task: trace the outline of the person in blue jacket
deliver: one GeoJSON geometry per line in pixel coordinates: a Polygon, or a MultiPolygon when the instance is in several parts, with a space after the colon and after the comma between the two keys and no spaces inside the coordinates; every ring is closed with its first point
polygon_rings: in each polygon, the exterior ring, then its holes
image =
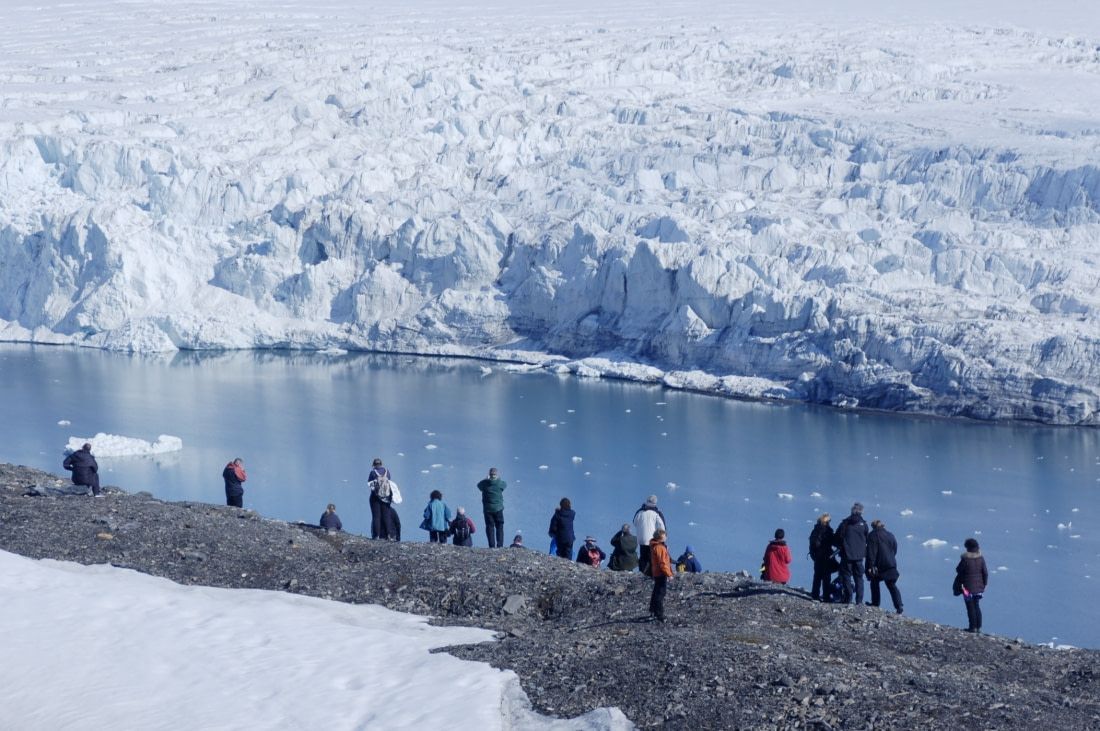
{"type": "Polygon", "coordinates": [[[328,531],[342,531],[342,523],[339,517],[336,513],[336,509],[335,505],[330,503],[327,506],[326,512],[322,514],[319,523],[320,527],[328,531]]]}
{"type": "Polygon", "coordinates": [[[443,496],[440,490],[433,490],[430,494],[430,500],[424,511],[424,519],[420,527],[429,531],[429,541],[433,543],[446,543],[446,541],[452,520],[452,515],[450,509],[443,501],[443,496]]]}
{"type": "Polygon", "coordinates": [[[676,571],[682,573],[702,573],[701,564],[695,555],[691,545],[686,545],[684,553],[676,560],[675,565],[676,571]]]}
{"type": "Polygon", "coordinates": [[[548,534],[554,539],[556,546],[556,556],[572,560],[573,553],[572,549],[575,539],[574,526],[575,512],[571,507],[571,501],[567,498],[562,498],[550,522],[548,534]]]}

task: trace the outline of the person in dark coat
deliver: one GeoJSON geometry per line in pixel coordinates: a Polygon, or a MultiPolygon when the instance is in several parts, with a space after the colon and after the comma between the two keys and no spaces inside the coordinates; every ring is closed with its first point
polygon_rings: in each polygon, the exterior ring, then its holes
{"type": "Polygon", "coordinates": [[[572,558],[572,547],[575,541],[574,524],[575,512],[571,507],[571,501],[567,498],[562,498],[550,522],[548,533],[550,537],[554,539],[556,546],[556,556],[568,559],[572,558]]]}
{"type": "Polygon", "coordinates": [[[98,473],[98,464],[91,452],[91,443],[84,443],[81,448],[67,456],[63,462],[63,468],[72,472],[71,480],[74,484],[90,488],[93,496],[101,496],[101,491],[98,473]]]}
{"type": "Polygon", "coordinates": [[[625,522],[620,531],[615,534],[610,541],[613,549],[609,563],[609,569],[615,571],[631,571],[638,567],[638,539],[631,532],[631,524],[625,522]]]}
{"type": "Polygon", "coordinates": [[[884,582],[890,594],[893,605],[897,614],[903,614],[903,604],[901,595],[895,583],[900,576],[896,565],[897,542],[895,536],[888,531],[881,520],[874,520],[867,541],[866,554],[866,572],[871,584],[871,606],[878,607],[881,599],[880,584],[884,582]]]}
{"type": "Polygon", "coordinates": [[[578,550],[576,560],[579,563],[598,568],[606,556],[605,552],[598,546],[596,538],[592,536],[587,536],[584,543],[578,550]]]}
{"type": "Polygon", "coordinates": [[[369,503],[371,514],[371,538],[376,539],[384,533],[384,527],[385,511],[383,507],[383,502],[377,495],[377,485],[382,479],[393,480],[388,468],[384,467],[381,459],[376,457],[372,462],[372,468],[369,473],[367,482],[370,489],[369,503]]]}
{"type": "Polygon", "coordinates": [[[675,563],[676,572],[691,573],[702,573],[701,564],[695,554],[692,546],[689,544],[685,546],[685,552],[679,556],[675,563]]]}
{"type": "Polygon", "coordinates": [[[227,505],[240,508],[243,507],[243,483],[247,478],[242,459],[238,457],[226,465],[223,471],[223,475],[227,505]]]}
{"type": "Polygon", "coordinates": [[[466,514],[465,508],[461,506],[457,508],[457,513],[450,526],[453,545],[471,547],[473,546],[472,534],[476,532],[476,527],[473,522],[466,514]]]}
{"type": "Polygon", "coordinates": [[[966,607],[968,620],[967,632],[980,634],[982,626],[982,613],[980,607],[980,603],[988,583],[988,572],[986,563],[976,539],[968,538],[964,544],[966,551],[961,555],[960,560],[956,568],[956,582],[957,593],[962,593],[966,607]]]}
{"type": "Polygon", "coordinates": [[[834,531],[830,524],[831,518],[830,513],[821,513],[810,535],[809,542],[809,555],[813,563],[814,570],[811,593],[811,598],[825,602],[831,601],[831,575],[838,569],[839,563],[833,558],[834,544],[834,531]]]}
{"type": "Polygon", "coordinates": [[[319,523],[320,527],[329,531],[342,531],[342,523],[339,517],[336,513],[335,505],[330,503],[327,507],[326,512],[322,514],[319,523]]]}
{"type": "Polygon", "coordinates": [[[489,470],[488,477],[480,481],[477,486],[482,495],[483,509],[486,533],[489,547],[504,547],[503,541],[504,531],[504,508],[503,493],[507,486],[506,482],[499,478],[498,468],[493,467],[489,470]]]}
{"type": "Polygon", "coordinates": [[[863,579],[864,569],[863,564],[866,557],[866,546],[869,529],[862,515],[863,505],[857,501],[852,507],[850,515],[838,526],[834,538],[835,543],[840,550],[841,560],[840,575],[850,595],[856,604],[862,604],[864,586],[863,579]]]}

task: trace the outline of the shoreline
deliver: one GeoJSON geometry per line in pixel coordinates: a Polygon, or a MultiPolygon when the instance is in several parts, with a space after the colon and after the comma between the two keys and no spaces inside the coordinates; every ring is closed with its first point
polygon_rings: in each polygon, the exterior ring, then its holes
{"type": "Polygon", "coordinates": [[[447,648],[451,654],[515,671],[537,712],[569,718],[603,706],[617,706],[640,728],[1000,728],[1086,728],[1100,726],[1100,650],[1054,650],[994,636],[971,636],[959,629],[865,607],[843,607],[810,602],[802,590],[762,583],[743,575],[711,573],[676,578],[670,584],[665,625],[644,621],[651,582],[639,574],[598,571],[533,550],[472,548],[378,541],[265,518],[251,511],[195,502],[167,503],[142,492],[128,493],[109,487],[107,498],[23,496],[30,484],[69,486],[69,479],[23,467],[0,464],[0,549],[31,557],[116,565],[187,584],[282,591],[353,603],[371,603],[430,617],[439,624],[487,627],[500,633],[500,642],[447,648]]]}

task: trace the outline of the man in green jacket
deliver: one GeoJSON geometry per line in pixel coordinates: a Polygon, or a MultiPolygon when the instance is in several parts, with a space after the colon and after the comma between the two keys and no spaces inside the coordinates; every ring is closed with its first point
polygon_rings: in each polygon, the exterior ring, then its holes
{"type": "Polygon", "coordinates": [[[480,481],[477,486],[482,494],[482,498],[486,530],[489,548],[504,547],[503,539],[504,533],[504,512],[503,492],[508,484],[498,477],[498,469],[494,467],[489,470],[488,477],[480,481]]]}

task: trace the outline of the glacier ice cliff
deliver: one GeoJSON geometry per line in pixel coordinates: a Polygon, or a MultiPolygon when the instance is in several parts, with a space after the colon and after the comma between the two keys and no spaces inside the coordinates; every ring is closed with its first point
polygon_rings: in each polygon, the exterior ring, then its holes
{"type": "Polygon", "coordinates": [[[586,375],[614,375],[730,394],[987,419],[1020,419],[1061,424],[1100,425],[1100,39],[984,23],[904,22],[869,16],[847,22],[699,2],[645,10],[614,1],[597,11],[573,3],[454,9],[424,0],[385,10],[340,0],[303,8],[254,2],[90,2],[42,10],[4,5],[0,39],[0,339],[140,351],[241,348],[364,349],[521,360],[586,375]]]}

